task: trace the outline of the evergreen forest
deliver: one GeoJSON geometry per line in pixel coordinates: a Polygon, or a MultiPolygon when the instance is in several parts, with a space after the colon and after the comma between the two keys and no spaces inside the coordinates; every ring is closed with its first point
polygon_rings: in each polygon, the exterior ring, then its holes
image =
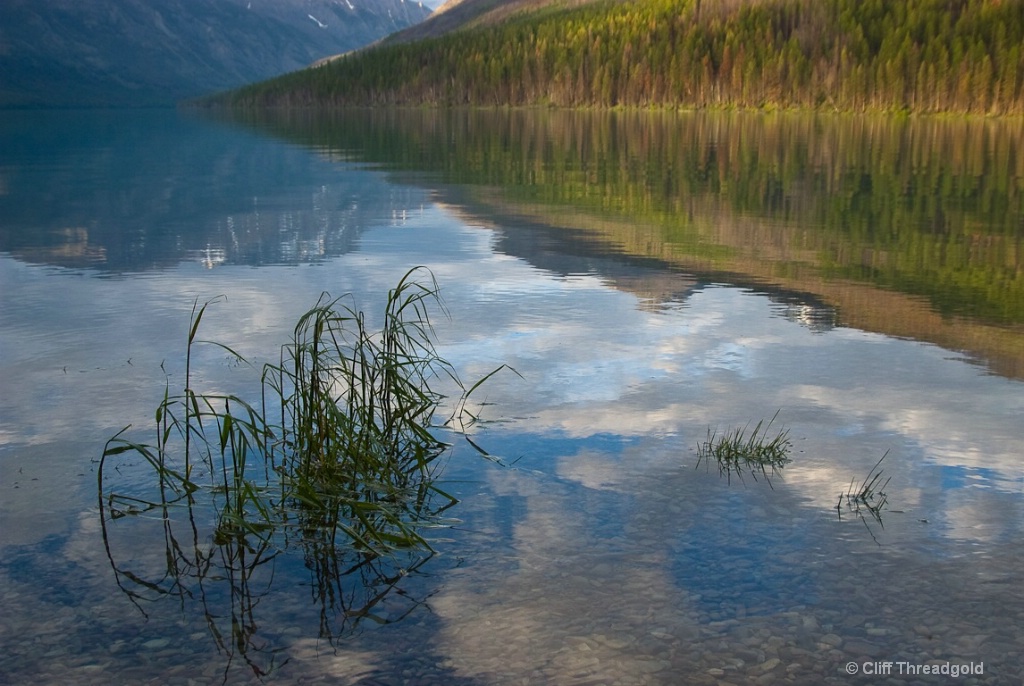
{"type": "Polygon", "coordinates": [[[718,108],[810,108],[822,110],[1024,115],[1024,0],[648,0],[601,0],[579,7],[554,5],[518,14],[497,25],[473,28],[410,43],[381,45],[343,56],[329,63],[208,99],[205,103],[247,107],[372,106],[395,105],[718,108]]]}

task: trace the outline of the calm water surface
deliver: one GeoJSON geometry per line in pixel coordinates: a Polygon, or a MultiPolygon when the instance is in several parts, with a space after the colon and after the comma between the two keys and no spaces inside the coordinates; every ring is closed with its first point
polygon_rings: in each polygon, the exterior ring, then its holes
{"type": "MultiPolygon", "coordinates": [[[[1024,454],[1024,160],[1020,122],[940,122],[759,115],[648,115],[378,113],[221,123],[161,112],[5,113],[0,118],[0,616],[0,681],[7,683],[552,683],[557,684],[948,683],[950,669],[973,669],[955,683],[1016,684],[1024,680],[1024,454]],[[225,295],[207,313],[202,333],[258,362],[275,361],[296,320],[325,291],[351,294],[372,316],[402,274],[416,264],[432,269],[452,317],[436,319],[440,352],[469,380],[507,363],[522,375],[498,374],[482,389],[483,419],[471,436],[500,462],[485,461],[466,441],[456,441],[443,472],[444,487],[461,501],[428,536],[437,552],[369,562],[350,553],[279,541],[269,549],[218,544],[205,521],[152,513],[100,523],[95,469],[105,441],[124,426],[146,441],[166,383],[181,384],[192,303],[225,295]],[[750,428],[775,414],[793,442],[792,461],[777,474],[725,478],[696,453],[708,433],[750,428]],[[878,465],[888,483],[879,517],[853,510],[842,497],[878,465]],[[169,541],[203,564],[167,567],[169,541]]],[[[209,345],[196,354],[197,382],[208,390],[252,393],[259,375],[209,345]]],[[[142,484],[145,466],[125,459],[111,478],[142,484]]]]}

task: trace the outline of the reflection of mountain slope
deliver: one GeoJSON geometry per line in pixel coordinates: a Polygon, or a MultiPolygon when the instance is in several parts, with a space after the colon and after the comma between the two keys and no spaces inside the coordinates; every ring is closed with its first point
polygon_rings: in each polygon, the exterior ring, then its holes
{"type": "MultiPolygon", "coordinates": [[[[849,280],[823,278],[815,263],[791,263],[757,241],[756,234],[779,234],[784,228],[767,219],[733,216],[719,208],[713,215],[695,218],[713,227],[716,245],[729,248],[730,256],[712,261],[695,257],[685,247],[667,240],[659,226],[639,224],[578,211],[567,214],[562,209],[499,200],[493,190],[478,194],[472,212],[484,217],[516,217],[515,223],[530,222],[553,233],[567,230],[588,236],[584,241],[625,257],[663,264],[663,268],[696,274],[700,283],[723,282],[768,293],[785,307],[786,315],[816,330],[838,324],[884,335],[923,341],[961,352],[971,359],[981,361],[999,375],[1024,379],[1024,332],[1018,327],[998,327],[961,317],[946,317],[934,310],[924,298],[849,280]]],[[[793,257],[787,249],[779,248],[783,254],[793,257]]]]}
{"type": "MultiPolygon", "coordinates": [[[[652,309],[684,303],[693,293],[713,283],[723,283],[725,275],[720,272],[682,268],[670,261],[625,251],[618,242],[588,230],[586,222],[545,219],[529,213],[521,213],[522,207],[502,206],[496,213],[494,207],[482,205],[463,189],[452,187],[438,192],[445,210],[470,225],[485,226],[496,234],[494,249],[504,254],[519,258],[542,270],[565,277],[588,274],[598,276],[611,287],[637,296],[641,307],[652,309]]],[[[836,323],[835,309],[809,293],[781,288],[736,274],[729,277],[729,283],[763,293],[779,305],[780,315],[817,331],[829,330],[836,323]]]]}
{"type": "Polygon", "coordinates": [[[392,194],[388,198],[366,197],[350,188],[337,186],[319,190],[307,207],[277,208],[273,192],[254,197],[251,207],[222,210],[212,206],[192,214],[193,220],[185,227],[171,216],[163,216],[140,227],[137,220],[124,221],[101,206],[91,228],[58,226],[47,229],[39,227],[14,227],[21,236],[4,238],[0,231],[0,248],[23,262],[108,272],[141,271],[171,267],[182,262],[196,262],[210,269],[225,264],[258,266],[276,264],[309,264],[354,251],[360,236],[368,226],[392,223],[415,206],[414,194],[392,194]],[[32,228],[32,239],[25,235],[32,228]],[[270,207],[261,207],[261,200],[270,207]]]}
{"type": "Polygon", "coordinates": [[[0,146],[10,164],[4,173],[4,192],[0,194],[0,250],[26,262],[111,272],[140,271],[195,261],[210,267],[220,264],[291,264],[313,262],[349,252],[367,226],[393,223],[393,216],[420,206],[422,194],[414,188],[390,188],[371,172],[350,170],[302,151],[225,127],[197,124],[170,112],[7,113],[0,131],[0,146]],[[33,166],[39,159],[48,160],[44,175],[33,166]]]}
{"type": "MultiPolygon", "coordinates": [[[[1024,328],[1020,277],[1022,196],[1014,179],[1021,177],[1020,160],[1004,153],[1019,146],[1021,130],[1006,122],[913,121],[885,118],[836,118],[747,114],[665,115],[614,113],[514,111],[509,113],[413,111],[260,121],[277,135],[319,148],[334,149],[394,171],[398,183],[436,188],[443,201],[495,224],[531,224],[584,235],[604,251],[653,259],[704,280],[778,291],[783,314],[818,329],[841,324],[884,334],[930,342],[982,361],[999,374],[1024,379],[1024,328]]],[[[528,255],[529,245],[508,248],[528,255]]]]}
{"type": "Polygon", "coordinates": [[[393,111],[260,121],[276,134],[320,148],[337,149],[392,170],[439,175],[445,184],[500,189],[503,201],[543,209],[546,218],[562,217],[562,226],[571,226],[574,214],[586,215],[589,221],[636,225],[640,234],[653,231],[695,265],[719,272],[739,251],[773,265],[771,272],[788,277],[811,268],[817,278],[856,281],[925,298],[939,313],[1000,325],[1024,325],[1024,281],[1020,267],[1024,197],[1017,181],[1024,173],[1021,159],[1006,153],[1021,147],[1021,128],[1004,121],[947,122],[792,115],[513,111],[506,113],[471,111],[393,111]]]}
{"type": "MultiPolygon", "coordinates": [[[[827,307],[808,324],[815,328],[839,323],[871,331],[930,342],[983,361],[1000,374],[1024,377],[1024,282],[1021,278],[1023,196],[1019,187],[1021,160],[1006,153],[1019,147],[1021,129],[1008,122],[749,115],[664,115],[530,111],[509,113],[413,114],[347,122],[360,133],[358,143],[345,127],[321,126],[319,144],[336,145],[408,175],[410,182],[463,188],[459,196],[446,189],[443,198],[483,216],[512,217],[591,236],[616,252],[655,259],[710,280],[810,294],[827,307]],[[425,181],[415,179],[415,171],[429,173],[425,181]]],[[[303,137],[304,131],[281,128],[281,135],[303,137]]],[[[787,316],[808,319],[789,304],[787,316]]]]}
{"type": "Polygon", "coordinates": [[[23,246],[12,251],[15,257],[27,263],[51,265],[70,268],[86,268],[99,266],[107,262],[107,250],[101,245],[96,245],[90,242],[88,229],[84,227],[65,227],[63,228],[54,228],[50,233],[51,240],[46,244],[35,243],[23,246]]]}
{"type": "Polygon", "coordinates": [[[689,274],[669,270],[659,261],[609,250],[610,246],[584,232],[554,227],[522,217],[496,217],[476,213],[477,208],[470,204],[463,205],[447,204],[442,200],[441,207],[468,225],[485,226],[495,234],[494,249],[500,253],[519,258],[544,271],[564,277],[583,275],[596,275],[617,289],[636,295],[643,302],[655,307],[674,302],[682,302],[696,289],[703,286],[689,274]]]}

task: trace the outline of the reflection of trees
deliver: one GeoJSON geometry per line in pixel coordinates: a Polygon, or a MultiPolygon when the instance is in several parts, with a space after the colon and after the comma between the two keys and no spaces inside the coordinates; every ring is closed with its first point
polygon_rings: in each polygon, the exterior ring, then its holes
{"type": "Polygon", "coordinates": [[[749,255],[775,278],[823,275],[863,282],[927,297],[938,311],[1002,323],[1024,322],[1024,285],[1021,275],[1024,159],[1010,153],[1023,145],[1022,129],[1011,122],[979,120],[946,121],[897,118],[737,114],[694,114],[555,112],[386,112],[295,115],[255,123],[313,147],[337,150],[404,172],[426,171],[440,174],[446,183],[500,188],[500,193],[480,192],[493,205],[528,207],[527,215],[558,220],[569,209],[576,214],[576,229],[594,224],[586,215],[620,226],[603,231],[635,254],[663,257],[654,250],[695,259],[715,270],[737,271],[737,260],[749,255]]]}
{"type": "MultiPolygon", "coordinates": [[[[379,110],[364,112],[248,113],[252,124],[315,149],[382,165],[402,181],[426,183],[442,189],[442,198],[486,222],[520,229],[525,223],[579,236],[611,253],[650,258],[703,280],[808,294],[831,309],[789,313],[812,328],[840,325],[933,343],[982,361],[997,373],[1015,378],[1024,377],[1024,348],[1019,330],[1024,322],[1024,157],[1012,153],[1024,144],[1024,129],[1009,120],[950,120],[889,117],[742,113],[403,111],[379,110]]],[[[535,250],[520,253],[535,261],[535,250]]]]}

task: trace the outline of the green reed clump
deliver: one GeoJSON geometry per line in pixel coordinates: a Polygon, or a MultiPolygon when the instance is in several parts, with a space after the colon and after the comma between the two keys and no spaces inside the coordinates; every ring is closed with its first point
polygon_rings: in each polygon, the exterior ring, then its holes
{"type": "Polygon", "coordinates": [[[748,472],[756,481],[759,472],[771,486],[770,476],[775,474],[790,461],[789,454],[792,444],[788,436],[788,429],[782,429],[769,440],[769,432],[778,415],[778,411],[766,425],[761,419],[748,435],[746,427],[736,429],[731,432],[719,435],[717,430],[708,429],[707,438],[697,446],[698,457],[697,468],[703,462],[709,469],[712,459],[717,463],[720,475],[726,476],[731,481],[733,474],[742,479],[744,472],[748,472]]]}
{"type": "Polygon", "coordinates": [[[882,483],[883,470],[879,468],[890,451],[886,451],[876,464],[872,468],[859,485],[853,480],[845,493],[840,493],[836,508],[839,518],[842,518],[842,507],[845,501],[846,509],[864,520],[864,512],[868,513],[878,524],[882,525],[881,513],[888,501],[888,497],[884,490],[888,485],[891,477],[886,478],[882,483]]]}
{"type": "MultiPolygon", "coordinates": [[[[192,386],[192,351],[202,317],[210,303],[193,309],[187,346],[185,384],[182,394],[172,396],[167,388],[155,414],[158,439],[151,445],[125,439],[126,427],[107,442],[99,464],[100,505],[116,518],[186,498],[190,506],[200,491],[210,498],[220,517],[215,538],[264,534],[281,526],[343,534],[351,544],[368,551],[427,545],[415,528],[455,502],[434,483],[435,462],[449,446],[434,433],[464,412],[467,396],[500,367],[466,390],[451,365],[434,348],[430,309],[434,306],[446,314],[436,281],[427,269],[415,268],[406,273],[388,294],[380,330],[372,330],[349,297],[331,299],[326,293],[296,324],[291,342],[282,347],[279,363],[263,365],[259,403],[249,402],[235,395],[197,392],[192,386]],[[104,466],[108,459],[121,454],[139,455],[155,470],[158,496],[136,497],[113,491],[104,496],[104,466]],[[434,387],[441,378],[453,382],[463,393],[451,416],[439,424],[435,417],[445,397],[434,387]],[[423,283],[415,278],[421,271],[430,277],[423,283]]],[[[243,358],[228,347],[216,344],[243,362],[243,358]]]]}

